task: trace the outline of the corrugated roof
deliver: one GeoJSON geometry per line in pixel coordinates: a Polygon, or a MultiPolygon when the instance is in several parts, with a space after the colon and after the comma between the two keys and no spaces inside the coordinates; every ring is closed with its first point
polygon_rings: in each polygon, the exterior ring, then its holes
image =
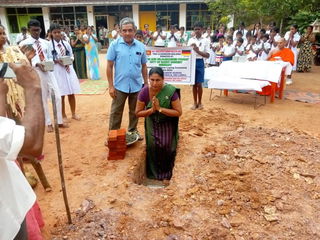
{"type": "Polygon", "coordinates": [[[69,0],[48,0],[44,1],[34,0],[0,0],[0,6],[3,7],[39,7],[62,6],[71,6],[104,5],[122,5],[127,4],[125,5],[136,4],[156,4],[179,3],[198,3],[205,2],[205,0],[149,0],[114,0],[104,1],[92,0],[94,1],[82,0],[75,1],[69,0]]]}

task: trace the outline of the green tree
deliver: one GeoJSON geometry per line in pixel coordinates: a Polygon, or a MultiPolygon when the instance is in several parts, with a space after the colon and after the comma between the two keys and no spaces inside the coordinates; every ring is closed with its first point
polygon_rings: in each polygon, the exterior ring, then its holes
{"type": "Polygon", "coordinates": [[[320,8],[320,0],[267,0],[269,1],[263,0],[209,0],[208,3],[209,9],[211,10],[215,20],[218,24],[222,18],[233,14],[234,18],[235,25],[238,25],[240,21],[244,21],[248,23],[254,23],[258,21],[263,23],[267,21],[275,21],[279,24],[282,30],[284,24],[288,24],[291,18],[297,14],[298,12],[302,10],[310,12],[319,12],[320,8]]]}
{"type": "Polygon", "coordinates": [[[308,26],[313,23],[316,19],[320,19],[320,13],[319,11],[315,12],[313,12],[305,10],[300,10],[298,13],[293,16],[289,22],[289,24],[297,24],[299,29],[299,33],[303,33],[307,27],[308,26]]]}

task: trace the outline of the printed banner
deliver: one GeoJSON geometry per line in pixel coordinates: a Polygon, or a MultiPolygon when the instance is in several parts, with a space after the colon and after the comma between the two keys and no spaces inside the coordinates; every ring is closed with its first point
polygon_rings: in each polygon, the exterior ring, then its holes
{"type": "Polygon", "coordinates": [[[153,67],[161,67],[164,71],[165,83],[176,84],[193,85],[195,80],[195,67],[196,57],[195,53],[191,47],[178,47],[172,48],[164,47],[166,48],[154,47],[146,47],[146,52],[148,59],[147,65],[148,67],[148,71],[153,67]]]}

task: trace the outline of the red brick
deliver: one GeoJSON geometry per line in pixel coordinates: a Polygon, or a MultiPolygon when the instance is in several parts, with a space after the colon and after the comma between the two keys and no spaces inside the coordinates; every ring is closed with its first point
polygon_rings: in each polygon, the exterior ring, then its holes
{"type": "Polygon", "coordinates": [[[126,129],[118,129],[117,132],[117,136],[120,137],[120,136],[125,137],[126,135],[126,129]]]}
{"type": "Polygon", "coordinates": [[[117,130],[110,130],[108,136],[108,141],[117,141],[117,130]]]}

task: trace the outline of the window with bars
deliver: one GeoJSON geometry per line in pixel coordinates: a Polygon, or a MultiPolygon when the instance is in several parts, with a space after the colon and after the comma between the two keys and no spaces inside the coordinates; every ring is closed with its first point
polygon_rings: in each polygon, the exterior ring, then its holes
{"type": "Polygon", "coordinates": [[[204,27],[211,26],[212,24],[211,17],[211,13],[208,9],[208,7],[206,4],[202,3],[198,4],[187,4],[187,24],[186,29],[189,30],[193,30],[193,26],[195,22],[199,21],[203,23],[204,27]]]}
{"type": "Polygon", "coordinates": [[[18,33],[20,32],[20,28],[24,26],[25,27],[28,20],[32,18],[36,18],[40,16],[42,16],[42,9],[40,8],[6,8],[7,16],[7,17],[9,24],[10,32],[13,33],[18,33]]]}
{"type": "Polygon", "coordinates": [[[72,32],[75,26],[85,25],[85,27],[88,23],[87,16],[87,10],[85,6],[81,7],[77,7],[71,6],[73,7],[52,7],[48,10],[50,10],[50,22],[60,24],[60,25],[65,27],[69,27],[69,28],[72,32]]]}
{"type": "Polygon", "coordinates": [[[96,16],[103,15],[103,16],[107,15],[115,17],[115,21],[118,22],[123,18],[128,17],[132,18],[133,17],[132,10],[132,5],[112,5],[108,6],[94,6],[93,11],[94,9],[94,15],[96,16]]]}

